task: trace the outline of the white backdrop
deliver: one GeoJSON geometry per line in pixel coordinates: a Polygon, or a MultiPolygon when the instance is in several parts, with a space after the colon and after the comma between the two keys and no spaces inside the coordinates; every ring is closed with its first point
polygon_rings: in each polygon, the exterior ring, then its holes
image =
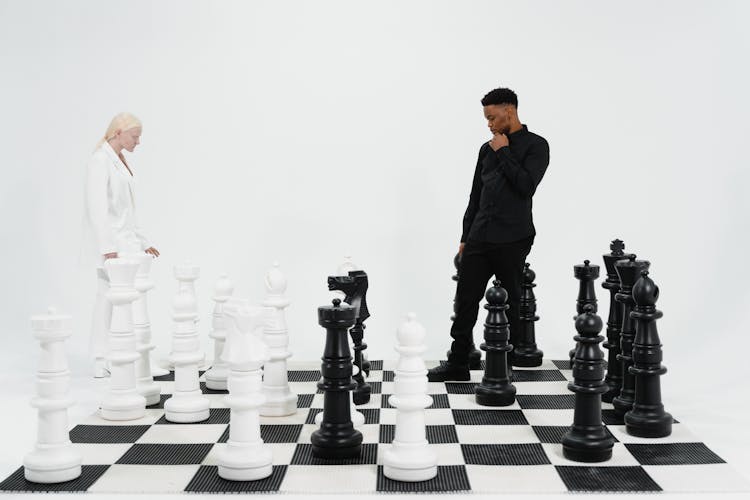
{"type": "MultiPolygon", "coordinates": [[[[167,355],[170,336],[170,305],[176,289],[171,266],[189,257],[202,268],[198,288],[204,346],[212,357],[207,336],[213,284],[223,270],[236,282],[236,294],[262,299],[264,271],[277,259],[289,279],[291,349],[297,359],[315,359],[322,353],[323,331],[316,323],[316,308],[331,301],[326,282],[348,252],[370,276],[368,342],[370,359],[391,358],[396,328],[406,312],[415,311],[428,332],[428,359],[440,358],[448,346],[454,283],[450,280],[478,149],[489,137],[479,100],[490,89],[505,85],[518,92],[520,120],[549,141],[552,161],[533,201],[538,234],[529,259],[538,276],[538,343],[549,357],[562,358],[571,346],[577,284],[571,267],[587,258],[599,264],[612,238],[624,238],[627,249],[652,262],[651,275],[661,288],[659,325],[669,373],[663,378],[665,401],[712,423],[728,423],[735,396],[745,393],[748,289],[748,172],[745,151],[750,81],[747,68],[750,40],[744,31],[750,8],[746,2],[438,2],[434,1],[324,2],[70,1],[0,0],[0,141],[2,145],[1,220],[3,369],[29,387],[37,354],[28,319],[52,303],[75,317],[75,334],[68,344],[74,372],[86,375],[88,331],[94,288],[94,270],[79,260],[85,164],[113,114],[127,109],[144,121],[142,144],[128,157],[137,177],[140,220],[162,256],[155,262],[150,306],[157,356],[167,355]]],[[[597,289],[605,321],[608,297],[599,279],[597,289]]],[[[750,441],[745,430],[722,439],[750,441]]]]}

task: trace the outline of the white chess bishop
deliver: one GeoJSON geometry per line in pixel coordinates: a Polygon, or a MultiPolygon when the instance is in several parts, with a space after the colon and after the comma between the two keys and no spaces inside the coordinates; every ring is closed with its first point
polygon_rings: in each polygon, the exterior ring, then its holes
{"type": "Polygon", "coordinates": [[[60,483],[78,478],[82,471],[81,464],[82,458],[79,452],[74,449],[69,438],[67,409],[74,404],[68,393],[69,389],[70,375],[64,347],[64,340],[71,336],[71,316],[57,314],[53,308],[49,308],[48,314],[31,317],[31,324],[34,335],[41,345],[41,355],[37,371],[36,394],[30,404],[38,410],[38,431],[35,449],[24,457],[24,475],[27,480],[38,483],[60,483]]]}
{"type": "Polygon", "coordinates": [[[265,277],[266,298],[263,302],[265,318],[263,334],[263,339],[269,351],[269,358],[263,368],[263,392],[266,397],[266,401],[260,411],[262,416],[283,416],[295,414],[297,410],[297,395],[291,392],[288,381],[287,359],[292,355],[288,348],[289,338],[285,315],[285,308],[289,306],[289,301],[285,295],[287,280],[276,261],[265,277]]]}
{"type": "Polygon", "coordinates": [[[228,335],[222,358],[229,364],[230,370],[228,385],[229,394],[225,398],[230,410],[229,438],[226,446],[218,456],[218,475],[226,480],[239,481],[251,481],[266,478],[272,474],[272,451],[263,441],[260,434],[260,409],[266,400],[262,387],[262,366],[269,358],[269,352],[261,337],[261,333],[265,320],[262,308],[250,306],[245,300],[231,298],[225,306],[225,314],[227,318],[228,335]]]}
{"type": "Polygon", "coordinates": [[[111,374],[108,391],[101,403],[100,416],[107,420],[131,420],[140,418],[145,415],[146,398],[137,392],[135,362],[141,357],[136,350],[136,339],[133,327],[133,303],[140,295],[134,286],[135,278],[139,265],[137,261],[125,258],[110,258],[105,261],[104,265],[110,280],[110,287],[105,296],[112,304],[112,314],[107,357],[109,361],[111,374]]]}
{"type": "Polygon", "coordinates": [[[383,454],[383,474],[392,480],[412,482],[429,480],[437,476],[437,455],[427,442],[424,410],[432,404],[432,399],[427,393],[427,371],[421,355],[427,348],[424,344],[425,330],[415,319],[415,315],[410,313],[407,320],[398,328],[397,335],[398,343],[395,350],[400,354],[394,376],[394,394],[390,396],[389,403],[397,409],[397,416],[394,439],[391,446],[383,454]]]}
{"type": "Polygon", "coordinates": [[[208,398],[203,395],[200,389],[198,367],[203,355],[200,349],[200,344],[195,322],[197,314],[195,300],[191,294],[185,291],[181,291],[176,296],[173,302],[173,317],[175,324],[172,340],[172,353],[169,360],[175,366],[175,386],[173,395],[164,402],[165,419],[171,422],[184,423],[199,422],[208,419],[210,415],[208,398]]]}
{"type": "Polygon", "coordinates": [[[226,390],[229,370],[227,363],[221,357],[226,341],[226,319],[224,313],[224,305],[231,296],[234,290],[234,285],[229,279],[226,274],[222,274],[215,285],[215,293],[213,298],[215,305],[212,318],[212,329],[209,335],[214,341],[214,357],[211,368],[204,374],[206,382],[206,387],[213,390],[226,390]]]}

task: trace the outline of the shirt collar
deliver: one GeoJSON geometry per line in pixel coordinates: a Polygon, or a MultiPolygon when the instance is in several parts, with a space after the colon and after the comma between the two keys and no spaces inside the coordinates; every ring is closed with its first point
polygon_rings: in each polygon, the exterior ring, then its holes
{"type": "Polygon", "coordinates": [[[111,161],[115,164],[116,170],[130,180],[131,176],[127,168],[118,155],[107,141],[103,141],[102,148],[109,157],[111,161]]]}
{"type": "Polygon", "coordinates": [[[522,128],[516,131],[509,134],[508,135],[509,139],[511,137],[515,138],[523,135],[527,133],[528,133],[528,129],[526,125],[522,123],[522,128]]]}

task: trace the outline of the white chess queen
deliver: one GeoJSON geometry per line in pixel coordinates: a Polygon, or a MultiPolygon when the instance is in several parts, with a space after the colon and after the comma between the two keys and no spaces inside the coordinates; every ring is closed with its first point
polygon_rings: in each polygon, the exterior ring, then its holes
{"type": "Polygon", "coordinates": [[[129,113],[120,113],[113,118],[104,136],[100,141],[87,166],[86,197],[86,217],[85,228],[89,247],[95,248],[98,286],[92,321],[90,343],[91,352],[95,360],[95,377],[106,376],[105,359],[107,348],[107,336],[110,325],[112,306],[104,296],[110,284],[103,265],[105,259],[118,257],[118,252],[144,251],[156,257],[160,254],[148,241],[137,222],[136,214],[133,172],[123,154],[123,149],[132,153],[140,141],[142,125],[139,119],[129,113]]]}

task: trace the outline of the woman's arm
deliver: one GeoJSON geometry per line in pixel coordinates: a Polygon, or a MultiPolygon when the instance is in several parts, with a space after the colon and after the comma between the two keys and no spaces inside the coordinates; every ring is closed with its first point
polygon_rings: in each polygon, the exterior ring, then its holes
{"type": "Polygon", "coordinates": [[[116,254],[117,250],[114,235],[107,216],[109,207],[107,198],[109,175],[107,159],[95,154],[90,161],[87,170],[86,202],[89,220],[92,225],[100,255],[107,255],[116,254]]]}

